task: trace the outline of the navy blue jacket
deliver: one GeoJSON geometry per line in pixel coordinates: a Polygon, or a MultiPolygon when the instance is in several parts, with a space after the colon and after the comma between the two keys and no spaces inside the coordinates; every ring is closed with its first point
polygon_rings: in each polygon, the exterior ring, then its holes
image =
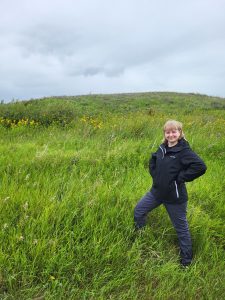
{"type": "Polygon", "coordinates": [[[152,154],[149,163],[149,170],[151,175],[153,179],[153,183],[151,191],[156,198],[157,199],[167,203],[181,203],[187,201],[188,197],[186,188],[185,183],[186,182],[192,181],[205,173],[207,168],[205,164],[201,158],[194,152],[191,149],[188,142],[183,138],[174,146],[170,147],[162,143],[156,152],[152,154]]]}

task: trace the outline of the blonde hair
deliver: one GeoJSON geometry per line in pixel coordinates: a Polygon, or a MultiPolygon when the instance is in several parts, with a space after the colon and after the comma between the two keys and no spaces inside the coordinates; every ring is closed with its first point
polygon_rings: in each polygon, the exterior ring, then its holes
{"type": "Polygon", "coordinates": [[[180,135],[179,140],[183,138],[185,138],[185,136],[183,130],[183,124],[181,122],[174,120],[168,120],[164,125],[163,127],[163,131],[164,137],[162,141],[165,144],[169,143],[168,142],[165,137],[165,131],[168,129],[177,129],[180,133],[180,135]]]}

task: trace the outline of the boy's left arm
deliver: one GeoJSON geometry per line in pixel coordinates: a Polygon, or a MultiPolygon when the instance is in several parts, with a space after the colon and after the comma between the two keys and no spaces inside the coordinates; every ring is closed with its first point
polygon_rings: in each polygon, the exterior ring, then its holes
{"type": "Polygon", "coordinates": [[[191,150],[187,150],[182,153],[181,159],[181,163],[183,166],[183,170],[178,174],[177,181],[179,183],[192,181],[205,173],[207,168],[205,164],[201,158],[194,152],[191,150]]]}

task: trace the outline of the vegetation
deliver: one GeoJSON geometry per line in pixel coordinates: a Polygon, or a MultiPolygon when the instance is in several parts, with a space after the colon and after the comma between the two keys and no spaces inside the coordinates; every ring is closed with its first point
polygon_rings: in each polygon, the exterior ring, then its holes
{"type": "Polygon", "coordinates": [[[162,93],[143,93],[139,94],[95,95],[72,97],[46,98],[37,100],[24,101],[0,105],[0,128],[1,148],[0,167],[1,171],[0,206],[1,213],[0,230],[0,299],[6,299],[193,299],[222,299],[224,294],[225,256],[224,220],[225,214],[224,203],[225,181],[224,172],[225,150],[225,99],[194,94],[162,93]],[[148,160],[151,152],[155,151],[162,139],[162,126],[167,119],[176,119],[183,122],[185,134],[192,147],[204,160],[208,168],[204,176],[187,185],[189,195],[188,218],[194,246],[194,263],[188,270],[182,270],[179,265],[179,256],[176,235],[163,205],[148,215],[148,224],[144,232],[134,240],[133,219],[133,210],[137,202],[151,186],[151,178],[148,173],[148,160]]]}

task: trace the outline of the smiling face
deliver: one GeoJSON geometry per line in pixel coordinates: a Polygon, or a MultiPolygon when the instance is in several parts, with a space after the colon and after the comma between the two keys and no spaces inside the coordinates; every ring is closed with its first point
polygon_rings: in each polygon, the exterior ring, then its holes
{"type": "Polygon", "coordinates": [[[167,127],[166,129],[165,127],[164,134],[166,140],[167,140],[169,148],[170,147],[175,146],[178,142],[179,139],[181,135],[181,133],[179,129],[175,127],[167,127]]]}

